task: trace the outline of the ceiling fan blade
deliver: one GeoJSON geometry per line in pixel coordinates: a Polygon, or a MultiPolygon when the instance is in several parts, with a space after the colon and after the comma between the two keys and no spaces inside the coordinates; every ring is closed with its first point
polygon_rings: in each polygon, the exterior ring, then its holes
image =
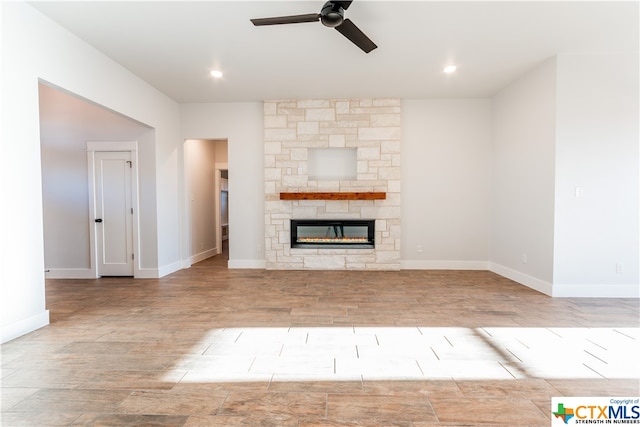
{"type": "Polygon", "coordinates": [[[316,22],[320,19],[320,15],[316,13],[311,14],[296,15],[277,17],[264,18],[250,19],[252,23],[256,26],[276,25],[283,24],[305,23],[308,22],[316,22]]]}
{"type": "Polygon", "coordinates": [[[359,47],[366,53],[368,53],[378,47],[371,39],[369,39],[350,19],[345,19],[341,25],[334,28],[338,31],[359,47]]]}
{"type": "Polygon", "coordinates": [[[343,8],[345,10],[347,10],[349,7],[353,0],[349,0],[351,1],[332,1],[332,3],[336,4],[343,8]]]}

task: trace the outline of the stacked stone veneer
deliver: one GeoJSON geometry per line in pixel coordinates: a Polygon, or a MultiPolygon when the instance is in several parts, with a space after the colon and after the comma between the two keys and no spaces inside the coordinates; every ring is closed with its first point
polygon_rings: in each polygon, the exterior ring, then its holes
{"type": "Polygon", "coordinates": [[[333,100],[289,100],[264,102],[265,176],[265,252],[267,269],[398,270],[400,266],[400,136],[401,104],[400,99],[367,99],[349,100],[337,99],[333,100]],[[290,247],[290,219],[376,219],[375,249],[307,249],[290,247]],[[308,148],[357,148],[357,176],[355,180],[315,181],[308,178],[308,148]],[[318,200],[284,201],[279,199],[280,192],[373,192],[386,192],[386,200],[318,200]]]}

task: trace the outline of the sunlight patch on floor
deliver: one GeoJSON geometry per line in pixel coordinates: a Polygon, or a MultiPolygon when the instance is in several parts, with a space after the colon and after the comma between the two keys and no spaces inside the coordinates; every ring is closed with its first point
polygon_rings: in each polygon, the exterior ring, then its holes
{"type": "Polygon", "coordinates": [[[271,328],[251,327],[216,329],[210,331],[198,345],[205,349],[201,354],[186,356],[172,368],[186,373],[180,381],[190,383],[215,382],[408,380],[448,379],[461,380],[506,380],[528,378],[640,378],[640,328],[554,328],[496,327],[476,328],[420,327],[311,327],[271,328]]]}

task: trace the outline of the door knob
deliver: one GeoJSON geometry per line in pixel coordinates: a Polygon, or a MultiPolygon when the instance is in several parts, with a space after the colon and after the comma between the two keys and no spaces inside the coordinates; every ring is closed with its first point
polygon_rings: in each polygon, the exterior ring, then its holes
{"type": "Polygon", "coordinates": [[[95,220],[96,223],[101,223],[103,220],[100,218],[96,219],[95,220]]]}

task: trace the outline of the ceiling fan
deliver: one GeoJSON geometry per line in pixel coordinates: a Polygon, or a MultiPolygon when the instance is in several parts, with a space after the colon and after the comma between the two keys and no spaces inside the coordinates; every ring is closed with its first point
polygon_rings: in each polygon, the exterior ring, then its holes
{"type": "Polygon", "coordinates": [[[330,1],[325,2],[320,13],[316,13],[266,18],[250,19],[255,26],[261,26],[313,22],[320,21],[323,25],[334,28],[360,48],[367,54],[378,46],[371,40],[350,20],[344,18],[344,11],[349,8],[352,1],[330,1]]]}

